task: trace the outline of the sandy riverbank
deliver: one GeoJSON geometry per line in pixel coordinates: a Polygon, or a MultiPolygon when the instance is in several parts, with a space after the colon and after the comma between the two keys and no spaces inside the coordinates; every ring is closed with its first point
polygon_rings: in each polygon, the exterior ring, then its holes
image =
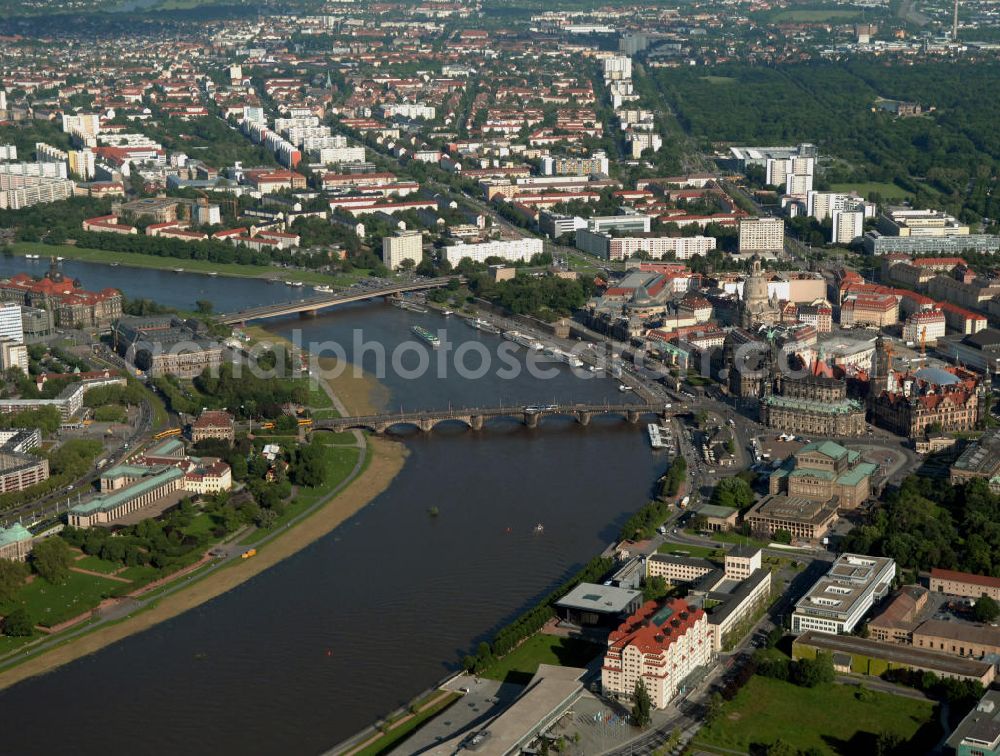
{"type": "MultiPolygon", "coordinates": [[[[117,624],[102,627],[24,662],[0,674],[0,690],[32,676],[46,672],[183,613],[224,593],[299,551],[333,530],[384,491],[403,467],[408,452],[403,444],[376,437],[368,437],[366,441],[368,452],[368,465],[340,494],[286,532],[261,547],[257,556],[249,560],[235,560],[229,565],[193,582],[189,587],[161,599],[150,608],[117,624]]],[[[389,392],[369,375],[357,375],[349,366],[341,375],[326,382],[341,412],[364,414],[375,412],[383,403],[389,392]]],[[[254,336],[279,341],[283,340],[261,329],[255,329],[254,336]]],[[[328,362],[323,369],[332,370],[334,365],[328,362]]]]}

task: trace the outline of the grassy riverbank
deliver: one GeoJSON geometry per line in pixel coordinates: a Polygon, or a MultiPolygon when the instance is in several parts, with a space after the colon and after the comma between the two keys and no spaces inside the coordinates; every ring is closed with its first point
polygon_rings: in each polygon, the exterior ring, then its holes
{"type": "MultiPolygon", "coordinates": [[[[367,438],[350,434],[327,434],[318,437],[326,449],[327,481],[320,487],[301,491],[275,526],[265,531],[253,531],[236,540],[242,543],[253,542],[259,553],[250,560],[234,559],[219,567],[211,563],[176,579],[139,600],[148,600],[150,595],[158,597],[118,621],[104,623],[92,620],[68,630],[67,634],[84,630],[83,634],[73,637],[52,636],[53,646],[0,672],[0,690],[29,677],[49,671],[198,606],[233,588],[297,552],[334,529],[384,491],[402,468],[406,457],[404,445],[381,438],[367,438]]],[[[376,411],[387,392],[374,379],[347,366],[341,374],[326,381],[318,389],[330,399],[330,412],[360,414],[376,411]]],[[[261,329],[255,329],[255,337],[278,341],[284,340],[261,329]]],[[[91,560],[82,565],[99,573],[104,572],[102,563],[91,560]]],[[[325,370],[332,371],[335,363],[323,361],[325,370]]],[[[107,581],[102,575],[88,577],[90,581],[107,581]]],[[[0,645],[0,652],[14,649],[0,645]]],[[[324,405],[317,394],[315,404],[324,405]]]]}
{"type": "MultiPolygon", "coordinates": [[[[84,248],[68,245],[53,245],[29,242],[17,242],[12,245],[16,255],[37,254],[44,258],[59,256],[69,259],[106,264],[116,264],[132,267],[165,270],[180,268],[187,272],[202,273],[216,273],[220,275],[249,278],[257,278],[318,284],[337,285],[348,285],[367,275],[368,271],[360,270],[351,273],[333,276],[317,272],[292,270],[270,266],[243,265],[235,263],[219,263],[203,260],[185,259],[84,248]]],[[[47,260],[39,260],[39,273],[44,272],[47,260]]]]}

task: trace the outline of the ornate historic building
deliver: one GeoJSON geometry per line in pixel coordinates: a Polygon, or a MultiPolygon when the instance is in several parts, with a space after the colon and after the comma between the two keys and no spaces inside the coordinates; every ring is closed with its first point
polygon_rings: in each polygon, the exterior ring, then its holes
{"type": "Polygon", "coordinates": [[[899,372],[891,369],[891,351],[881,337],[877,340],[869,389],[868,410],[872,422],[898,435],[914,438],[925,434],[930,430],[945,432],[973,430],[981,419],[984,406],[983,398],[986,390],[980,375],[960,367],[937,368],[927,367],[913,372],[899,372]]]}
{"type": "Polygon", "coordinates": [[[769,479],[769,494],[783,493],[793,498],[799,498],[820,502],[834,501],[839,509],[854,509],[871,495],[870,478],[877,468],[875,464],[863,461],[860,452],[848,449],[832,441],[810,443],[803,447],[781,467],[772,473],[769,479]]]}
{"type": "Polygon", "coordinates": [[[781,322],[782,314],[777,298],[768,296],[768,279],[762,268],[760,257],[754,256],[751,262],[751,272],[744,282],[739,314],[739,322],[741,327],[748,329],[757,324],[774,325],[781,322]]]}
{"type": "Polygon", "coordinates": [[[773,392],[762,397],[760,410],[761,422],[768,427],[799,434],[845,437],[862,435],[866,428],[864,404],[848,397],[846,380],[834,378],[822,359],[816,361],[811,372],[807,375],[799,377],[789,377],[778,374],[773,379],[773,392]]]}
{"type": "Polygon", "coordinates": [[[0,300],[15,302],[22,305],[54,312],[56,324],[64,327],[103,328],[107,327],[122,314],[122,294],[117,290],[109,287],[99,292],[84,291],[79,280],[66,280],[54,262],[43,279],[36,279],[25,273],[20,273],[0,282],[0,300]]]}

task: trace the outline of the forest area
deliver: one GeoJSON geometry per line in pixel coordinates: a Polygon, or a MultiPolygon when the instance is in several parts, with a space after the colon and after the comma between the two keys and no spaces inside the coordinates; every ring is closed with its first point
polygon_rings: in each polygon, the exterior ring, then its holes
{"type": "Polygon", "coordinates": [[[996,192],[1000,165],[1000,134],[994,126],[1000,117],[1000,102],[992,93],[1000,71],[1000,62],[928,62],[902,67],[871,61],[855,60],[840,62],[814,61],[777,67],[735,64],[704,68],[662,69],[655,74],[669,104],[684,129],[707,151],[737,144],[757,146],[813,142],[823,155],[817,189],[835,184],[876,182],[894,184],[912,195],[916,205],[946,209],[968,223],[988,218],[993,226],[1000,215],[1000,193],[996,192]],[[925,113],[906,119],[873,110],[877,97],[920,103],[925,113]]]}

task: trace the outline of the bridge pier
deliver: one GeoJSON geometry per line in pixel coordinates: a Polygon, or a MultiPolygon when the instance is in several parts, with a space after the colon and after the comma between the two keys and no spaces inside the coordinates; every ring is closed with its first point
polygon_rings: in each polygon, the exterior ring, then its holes
{"type": "Polygon", "coordinates": [[[539,421],[539,414],[535,412],[530,413],[526,412],[523,415],[523,420],[525,425],[529,428],[533,429],[538,427],[539,421]]]}
{"type": "Polygon", "coordinates": [[[591,419],[592,415],[589,411],[581,410],[577,412],[577,419],[581,426],[586,427],[590,424],[591,419]]]}
{"type": "Polygon", "coordinates": [[[433,428],[434,423],[433,419],[426,417],[420,418],[419,423],[420,430],[423,432],[430,432],[433,428]]]}
{"type": "Polygon", "coordinates": [[[484,419],[482,415],[473,415],[468,419],[468,423],[471,429],[475,431],[480,431],[483,427],[484,423],[484,419]]]}
{"type": "Polygon", "coordinates": [[[374,426],[374,433],[378,435],[383,435],[388,427],[386,423],[376,423],[374,426]]]}
{"type": "Polygon", "coordinates": [[[299,319],[314,319],[317,315],[317,310],[304,310],[299,312],[299,319]]]}
{"type": "Polygon", "coordinates": [[[626,414],[626,418],[629,424],[636,424],[639,420],[641,415],[638,411],[634,410],[628,410],[626,414]]]}

